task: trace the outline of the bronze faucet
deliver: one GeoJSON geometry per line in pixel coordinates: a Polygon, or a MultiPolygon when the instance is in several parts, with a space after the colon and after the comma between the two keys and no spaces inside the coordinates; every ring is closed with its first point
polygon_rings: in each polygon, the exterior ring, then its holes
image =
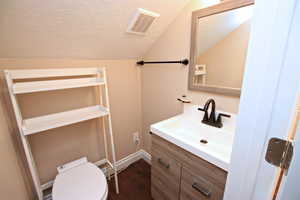
{"type": "Polygon", "coordinates": [[[219,128],[221,128],[223,125],[222,121],[222,117],[230,117],[230,115],[222,113],[219,113],[219,114],[216,120],[216,114],[215,110],[216,104],[214,100],[215,99],[210,99],[205,103],[204,108],[198,108],[198,110],[205,112],[202,121],[202,123],[219,128]],[[210,114],[208,114],[208,110],[210,106],[211,104],[211,110],[210,114]]]}

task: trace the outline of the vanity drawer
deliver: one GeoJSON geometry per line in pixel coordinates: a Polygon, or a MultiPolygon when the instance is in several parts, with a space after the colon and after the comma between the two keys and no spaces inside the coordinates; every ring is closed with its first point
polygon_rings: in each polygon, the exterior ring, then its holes
{"type": "Polygon", "coordinates": [[[171,200],[180,198],[179,197],[180,181],[181,171],[181,167],[180,163],[175,160],[165,153],[158,148],[152,148],[152,155],[151,178],[151,182],[152,196],[155,200],[164,199],[166,200],[169,199],[171,200]]]}
{"type": "Polygon", "coordinates": [[[183,166],[186,169],[190,169],[198,173],[194,174],[200,177],[203,177],[211,183],[216,186],[222,189],[225,189],[225,187],[227,176],[227,172],[216,166],[186,151],[183,151],[180,155],[182,160],[183,166]]]}
{"type": "Polygon", "coordinates": [[[165,151],[158,146],[154,145],[152,147],[152,160],[151,158],[152,165],[152,169],[162,174],[167,178],[173,180],[179,181],[180,180],[181,170],[181,164],[171,156],[165,151]]]}
{"type": "Polygon", "coordinates": [[[195,173],[185,168],[182,168],[181,186],[180,199],[181,200],[222,200],[223,196],[224,190],[212,183],[205,177],[201,176],[197,173],[195,173]]]}

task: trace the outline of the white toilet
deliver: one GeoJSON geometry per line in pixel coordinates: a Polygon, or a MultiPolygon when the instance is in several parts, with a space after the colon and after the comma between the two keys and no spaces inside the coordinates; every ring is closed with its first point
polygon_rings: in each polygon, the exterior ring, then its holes
{"type": "Polygon", "coordinates": [[[108,193],[108,188],[106,178],[102,170],[92,163],[88,162],[86,158],[81,158],[81,159],[68,163],[57,168],[59,172],[54,181],[52,192],[52,199],[55,200],[106,200],[108,193]]]}

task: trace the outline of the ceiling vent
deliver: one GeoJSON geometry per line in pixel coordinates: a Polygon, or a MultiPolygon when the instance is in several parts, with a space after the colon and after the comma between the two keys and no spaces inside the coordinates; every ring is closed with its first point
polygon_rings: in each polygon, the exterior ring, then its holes
{"type": "Polygon", "coordinates": [[[153,23],[160,15],[156,13],[140,8],[139,8],[135,14],[133,18],[128,27],[127,32],[130,33],[141,35],[145,35],[148,30],[153,23]]]}

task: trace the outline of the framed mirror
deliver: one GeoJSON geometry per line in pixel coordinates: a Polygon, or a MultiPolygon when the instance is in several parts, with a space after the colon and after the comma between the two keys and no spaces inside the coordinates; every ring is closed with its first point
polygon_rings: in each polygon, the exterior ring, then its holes
{"type": "Polygon", "coordinates": [[[234,96],[240,96],[248,45],[250,32],[250,31],[254,0],[230,0],[228,1],[224,1],[216,5],[195,11],[192,14],[191,48],[190,55],[189,81],[188,85],[190,90],[196,90],[216,93],[234,96]]]}

